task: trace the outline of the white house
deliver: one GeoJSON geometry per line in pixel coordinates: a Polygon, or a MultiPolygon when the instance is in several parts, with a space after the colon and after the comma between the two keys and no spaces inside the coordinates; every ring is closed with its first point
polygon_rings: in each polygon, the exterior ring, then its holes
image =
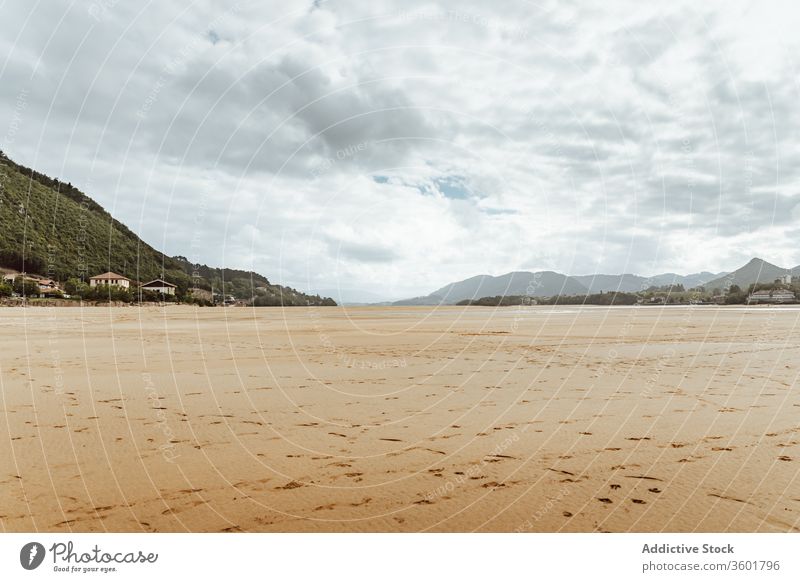
{"type": "Polygon", "coordinates": [[[165,295],[174,295],[177,286],[162,279],[157,279],[141,285],[140,289],[144,291],[149,291],[159,293],[165,295]]]}
{"type": "Polygon", "coordinates": [[[127,289],[130,287],[131,280],[126,277],[112,272],[107,272],[100,275],[94,276],[89,279],[90,286],[95,287],[99,285],[112,285],[127,289]]]}
{"type": "Polygon", "coordinates": [[[790,303],[796,300],[795,294],[789,290],[778,289],[776,290],[761,290],[750,294],[748,301],[752,303],[790,303]]]}
{"type": "Polygon", "coordinates": [[[54,294],[52,293],[60,294],[60,290],[57,282],[50,279],[40,279],[36,281],[39,287],[39,291],[43,296],[47,294],[54,294]]]}

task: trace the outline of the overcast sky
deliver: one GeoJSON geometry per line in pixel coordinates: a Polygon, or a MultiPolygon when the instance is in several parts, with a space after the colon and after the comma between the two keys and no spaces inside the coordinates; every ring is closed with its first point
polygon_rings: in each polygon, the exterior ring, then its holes
{"type": "Polygon", "coordinates": [[[460,2],[350,1],[135,2],[127,0],[75,2],[0,0],[0,146],[11,158],[80,187],[155,247],[208,264],[255,269],[274,281],[304,289],[359,288],[388,298],[425,294],[449,282],[484,273],[549,269],[572,274],[633,272],[640,274],[732,270],[756,255],[786,267],[800,264],[800,98],[798,87],[800,9],[795,2],[585,2],[460,2]]]}

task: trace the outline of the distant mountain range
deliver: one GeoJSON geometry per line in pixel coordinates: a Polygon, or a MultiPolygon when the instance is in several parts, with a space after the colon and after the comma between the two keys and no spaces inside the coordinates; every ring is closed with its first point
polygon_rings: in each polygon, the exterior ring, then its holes
{"type": "Polygon", "coordinates": [[[681,284],[687,289],[702,286],[709,290],[717,288],[723,290],[734,284],[745,289],[749,284],[771,282],[784,275],[800,275],[800,266],[789,269],[777,266],[755,257],[742,267],[732,272],[711,273],[707,271],[686,275],[667,273],[647,277],[633,274],[610,275],[602,274],[571,276],[551,271],[527,272],[512,272],[500,276],[480,275],[446,285],[428,295],[394,302],[393,305],[450,305],[465,300],[474,300],[484,297],[525,295],[535,297],[550,297],[558,295],[579,295],[603,292],[634,292],[646,290],[650,287],[681,284]]]}
{"type": "Polygon", "coordinates": [[[681,275],[673,273],[667,273],[646,277],[632,274],[608,275],[603,274],[575,276],[571,277],[585,286],[590,293],[596,293],[606,291],[634,292],[641,291],[653,286],[677,285],[681,284],[687,289],[699,286],[714,278],[725,275],[725,273],[714,273],[703,271],[703,272],[686,275],[681,275]]]}

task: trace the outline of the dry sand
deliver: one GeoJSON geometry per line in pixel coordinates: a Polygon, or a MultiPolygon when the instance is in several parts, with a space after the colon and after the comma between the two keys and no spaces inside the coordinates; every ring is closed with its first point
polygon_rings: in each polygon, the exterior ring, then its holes
{"type": "Polygon", "coordinates": [[[800,399],[797,382],[800,367],[800,308],[452,308],[198,309],[171,306],[166,308],[0,308],[0,526],[5,531],[799,531],[800,527],[800,399]]]}

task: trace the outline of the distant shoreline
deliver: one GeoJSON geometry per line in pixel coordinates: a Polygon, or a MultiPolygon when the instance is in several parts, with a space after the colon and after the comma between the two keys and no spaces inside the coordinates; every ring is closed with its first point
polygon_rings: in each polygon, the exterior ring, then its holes
{"type": "Polygon", "coordinates": [[[189,308],[193,310],[234,309],[300,309],[323,308],[386,310],[435,310],[439,309],[456,310],[498,309],[521,308],[525,310],[537,310],[578,308],[609,309],[668,308],[672,309],[687,308],[718,308],[725,309],[748,308],[800,308],[800,302],[790,303],[717,304],[713,303],[683,304],[642,304],[620,305],[582,304],[493,305],[472,304],[468,305],[447,304],[437,305],[372,305],[368,304],[327,306],[275,305],[264,306],[244,305],[223,305],[203,306],[187,303],[163,302],[128,303],[124,302],[82,302],[66,300],[46,300],[25,301],[0,301],[0,309],[38,308],[77,309],[106,308],[161,308],[168,307],[174,309],[189,308]]]}

